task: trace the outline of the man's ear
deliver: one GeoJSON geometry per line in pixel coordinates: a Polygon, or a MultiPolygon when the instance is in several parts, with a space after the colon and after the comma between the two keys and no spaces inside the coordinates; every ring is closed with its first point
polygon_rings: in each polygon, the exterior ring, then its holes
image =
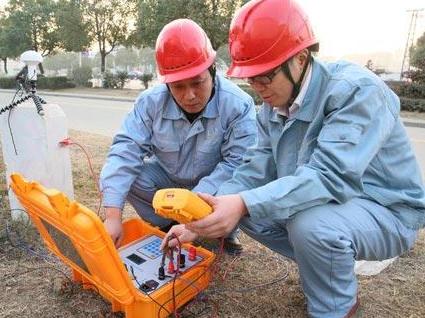
{"type": "Polygon", "coordinates": [[[308,49],[303,49],[295,55],[295,60],[297,64],[301,67],[301,70],[304,66],[306,62],[307,63],[308,62],[308,58],[309,54],[308,49]]]}

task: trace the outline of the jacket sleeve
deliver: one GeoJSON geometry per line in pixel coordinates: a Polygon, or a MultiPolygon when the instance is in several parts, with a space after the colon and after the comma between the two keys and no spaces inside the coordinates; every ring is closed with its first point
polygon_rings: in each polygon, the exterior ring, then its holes
{"type": "Polygon", "coordinates": [[[362,176],[370,163],[390,134],[395,123],[394,104],[399,102],[394,96],[390,100],[380,87],[372,84],[358,87],[345,83],[326,98],[328,111],[317,139],[317,144],[308,163],[299,166],[293,175],[280,178],[270,182],[260,187],[244,191],[240,193],[248,209],[250,216],[254,218],[261,218],[286,219],[298,211],[317,205],[325,204],[332,201],[342,203],[347,201],[362,192],[362,176]]]}
{"type": "Polygon", "coordinates": [[[126,117],[119,131],[114,138],[105,164],[102,169],[100,177],[100,186],[103,198],[103,206],[123,208],[127,194],[131,186],[139,172],[145,156],[151,153],[152,115],[149,106],[140,98],[136,103],[134,108],[126,117]]]}
{"type": "Polygon", "coordinates": [[[199,183],[191,190],[197,192],[202,192],[212,194],[216,194],[219,186],[231,178],[235,169],[242,163],[242,158],[246,151],[256,143],[257,135],[257,128],[255,122],[255,110],[252,98],[243,105],[242,109],[227,127],[225,134],[224,140],[221,146],[222,159],[210,174],[200,179],[199,183]]]}
{"type": "Polygon", "coordinates": [[[276,179],[277,175],[275,163],[272,151],[272,147],[270,142],[270,138],[267,125],[268,117],[265,113],[265,108],[263,108],[257,116],[258,141],[255,147],[250,148],[244,156],[242,164],[236,169],[232,178],[222,185],[220,187],[216,195],[234,194],[242,191],[259,187],[271,181],[276,179]]]}

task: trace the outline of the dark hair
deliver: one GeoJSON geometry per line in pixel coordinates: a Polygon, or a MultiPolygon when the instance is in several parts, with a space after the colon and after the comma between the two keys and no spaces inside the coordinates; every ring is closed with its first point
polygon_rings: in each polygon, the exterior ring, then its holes
{"type": "Polygon", "coordinates": [[[216,66],[215,61],[208,69],[209,72],[213,80],[213,83],[216,75],[216,66]]]}
{"type": "Polygon", "coordinates": [[[314,52],[315,53],[319,52],[320,45],[318,44],[320,43],[316,43],[312,45],[307,48],[312,54],[314,52]]]}

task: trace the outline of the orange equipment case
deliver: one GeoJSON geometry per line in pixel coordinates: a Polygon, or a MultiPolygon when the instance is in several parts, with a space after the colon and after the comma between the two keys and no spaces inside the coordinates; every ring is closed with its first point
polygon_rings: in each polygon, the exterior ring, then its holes
{"type": "MultiPolygon", "coordinates": [[[[213,253],[200,247],[195,247],[200,260],[197,264],[178,275],[175,281],[171,281],[149,294],[142,292],[136,287],[127,271],[119,254],[99,217],[94,212],[78,202],[69,200],[63,193],[53,189],[47,189],[36,182],[25,181],[20,174],[11,174],[11,186],[18,199],[25,208],[42,237],[47,247],[72,269],[74,281],[81,282],[86,289],[92,289],[98,292],[112,304],[112,311],[123,311],[127,318],[144,317],[148,318],[167,317],[174,311],[173,304],[173,287],[175,296],[175,302],[177,309],[185,304],[208,286],[211,278],[210,268],[215,257],[213,253]]],[[[131,219],[123,222],[124,232],[123,246],[127,246],[143,238],[153,235],[163,238],[165,234],[158,229],[139,219],[131,219]]],[[[183,243],[182,249],[189,249],[191,245],[183,243]]]]}

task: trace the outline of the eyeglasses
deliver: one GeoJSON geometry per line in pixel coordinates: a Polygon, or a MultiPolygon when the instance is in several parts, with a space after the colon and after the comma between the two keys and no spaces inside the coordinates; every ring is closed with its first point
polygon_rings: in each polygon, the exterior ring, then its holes
{"type": "Polygon", "coordinates": [[[268,85],[272,83],[273,79],[276,75],[281,69],[281,68],[280,64],[279,66],[268,73],[262,75],[252,76],[254,77],[249,77],[244,80],[246,80],[248,84],[252,85],[255,83],[257,83],[263,85],[268,85]]]}

